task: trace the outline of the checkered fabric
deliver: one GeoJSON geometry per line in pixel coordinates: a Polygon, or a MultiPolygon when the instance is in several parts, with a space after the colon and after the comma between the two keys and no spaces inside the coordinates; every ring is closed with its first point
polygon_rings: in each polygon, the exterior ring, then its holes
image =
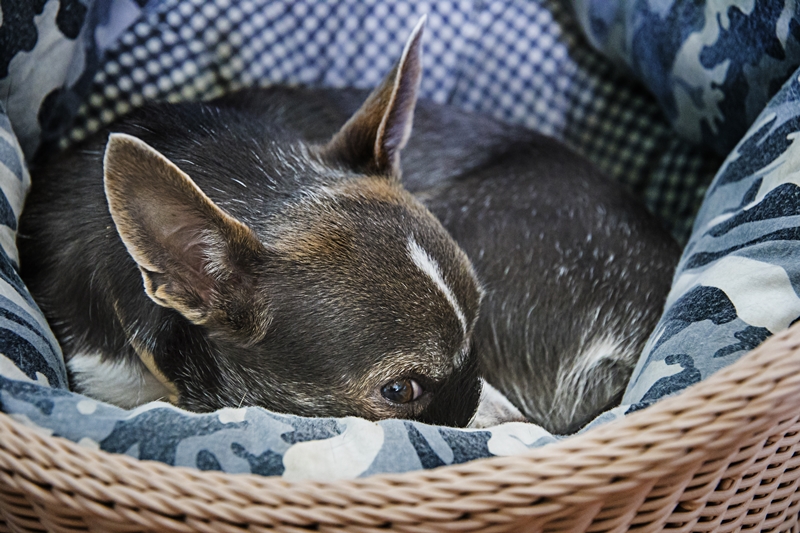
{"type": "Polygon", "coordinates": [[[616,72],[609,62],[588,47],[569,7],[555,1],[458,1],[424,2],[366,0],[336,2],[247,0],[168,0],[147,11],[112,47],[94,81],[91,91],[62,147],[80,140],[147,100],[175,101],[211,98],[244,86],[281,83],[339,87],[344,86],[373,87],[400,55],[405,37],[422,14],[428,14],[425,42],[425,69],[421,89],[422,97],[522,124],[562,140],[597,163],[600,168],[639,195],[681,242],[686,240],[706,186],[721,160],[676,138],[651,97],[637,83],[616,72]]]}

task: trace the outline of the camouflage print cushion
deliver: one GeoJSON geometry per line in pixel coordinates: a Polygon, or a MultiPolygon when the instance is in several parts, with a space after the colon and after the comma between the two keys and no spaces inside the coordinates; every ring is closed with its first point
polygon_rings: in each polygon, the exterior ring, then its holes
{"type": "Polygon", "coordinates": [[[630,411],[643,408],[660,398],[701,380],[720,368],[729,364],[773,334],[789,326],[800,317],[800,163],[800,144],[794,145],[800,126],[800,73],[798,69],[787,81],[728,157],[712,183],[695,223],[694,231],[683,253],[663,317],[652,336],[626,393],[624,403],[632,404],[630,411]]]}
{"type": "Polygon", "coordinates": [[[18,258],[15,242],[18,218],[22,208],[25,194],[30,184],[30,177],[20,148],[2,103],[0,103],[0,375],[10,378],[37,382],[49,387],[67,388],[67,378],[60,350],[44,318],[17,274],[18,258]]]}
{"type": "MultiPolygon", "coordinates": [[[[280,82],[371,87],[390,66],[419,15],[429,11],[423,96],[524,124],[564,140],[640,195],[680,239],[686,240],[705,188],[721,161],[677,137],[660,114],[656,103],[635,83],[619,75],[583,41],[572,13],[559,2],[510,0],[485,3],[455,1],[430,3],[350,0],[335,4],[309,1],[154,0],[144,1],[11,0],[3,3],[1,33],[12,36],[0,48],[0,93],[10,108],[0,115],[0,202],[0,407],[14,419],[90,447],[183,466],[299,478],[346,478],[440,466],[493,455],[506,455],[557,440],[533,424],[508,424],[485,430],[460,430],[395,420],[374,423],[355,418],[319,419],[281,415],[250,407],[197,415],[157,402],[127,411],[68,392],[61,354],[45,323],[16,275],[13,236],[28,178],[25,159],[82,138],[147,99],[175,100],[210,97],[243,85],[280,82]]],[[[596,425],[644,406],[701,379],[734,359],[800,314],[794,283],[797,278],[794,234],[800,224],[793,174],[792,132],[800,114],[796,78],[791,78],[721,169],[701,209],[679,270],[668,309],[650,342],[621,407],[600,417],[596,425]]],[[[666,11],[700,5],[687,2],[659,2],[666,11]]],[[[681,35],[688,39],[705,26],[694,20],[681,35]]],[[[757,13],[742,1],[741,13],[757,13]]],[[[793,28],[794,18],[780,19],[793,28]]]]}
{"type": "Polygon", "coordinates": [[[641,2],[628,2],[621,0],[573,0],[578,17],[591,43],[614,61],[642,81],[655,96],[663,112],[679,133],[691,141],[703,143],[721,154],[727,154],[741,138],[767,103],[800,64],[800,6],[793,0],[730,0],[706,1],[664,0],[641,2]]]}

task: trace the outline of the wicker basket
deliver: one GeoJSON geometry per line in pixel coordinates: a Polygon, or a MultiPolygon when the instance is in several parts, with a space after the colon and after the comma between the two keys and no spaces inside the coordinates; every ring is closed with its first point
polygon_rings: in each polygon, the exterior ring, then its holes
{"type": "Polygon", "coordinates": [[[277,529],[285,531],[375,531],[390,527],[404,531],[662,531],[796,531],[800,496],[797,490],[800,473],[800,329],[800,324],[774,337],[730,367],[681,394],[628,417],[564,441],[514,457],[493,458],[426,471],[337,482],[289,482],[276,478],[196,471],[85,449],[61,438],[47,437],[0,414],[0,503],[3,531],[158,531],[253,532],[277,529]]]}

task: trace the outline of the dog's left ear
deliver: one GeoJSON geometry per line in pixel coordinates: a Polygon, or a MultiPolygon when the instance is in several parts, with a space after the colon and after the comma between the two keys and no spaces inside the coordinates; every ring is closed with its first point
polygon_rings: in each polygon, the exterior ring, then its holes
{"type": "Polygon", "coordinates": [[[399,155],[410,135],[421,76],[421,41],[426,18],[423,16],[414,29],[406,44],[400,59],[393,69],[370,95],[360,108],[321,151],[326,159],[346,164],[358,172],[396,177],[400,175],[399,155]]]}

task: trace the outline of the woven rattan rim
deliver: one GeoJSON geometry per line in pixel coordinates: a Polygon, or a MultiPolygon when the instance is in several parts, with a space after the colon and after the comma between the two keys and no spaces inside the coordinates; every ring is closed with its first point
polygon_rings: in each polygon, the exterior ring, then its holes
{"type": "Polygon", "coordinates": [[[571,531],[588,527],[599,531],[624,530],[635,524],[648,531],[660,530],[667,521],[703,525],[710,505],[724,505],[715,524],[735,526],[754,514],[729,512],[742,504],[730,499],[746,494],[738,477],[749,479],[767,468],[755,467],[765,448],[771,450],[770,461],[783,452],[782,469],[773,494],[783,494],[782,512],[766,512],[762,520],[786,520],[786,513],[797,513],[796,489],[800,463],[796,454],[800,397],[800,324],[773,337],[734,364],[683,393],[622,419],[566,440],[513,457],[499,457],[400,475],[382,475],[350,481],[288,481],[278,478],[196,471],[84,448],[62,438],[49,437],[0,414],[0,508],[8,525],[27,531],[26,520],[39,521],[51,530],[76,531],[85,521],[98,531],[150,530],[159,531],[260,531],[277,527],[284,530],[370,530],[387,526],[408,531],[475,530],[518,530],[523,523],[535,529],[571,531]]]}

